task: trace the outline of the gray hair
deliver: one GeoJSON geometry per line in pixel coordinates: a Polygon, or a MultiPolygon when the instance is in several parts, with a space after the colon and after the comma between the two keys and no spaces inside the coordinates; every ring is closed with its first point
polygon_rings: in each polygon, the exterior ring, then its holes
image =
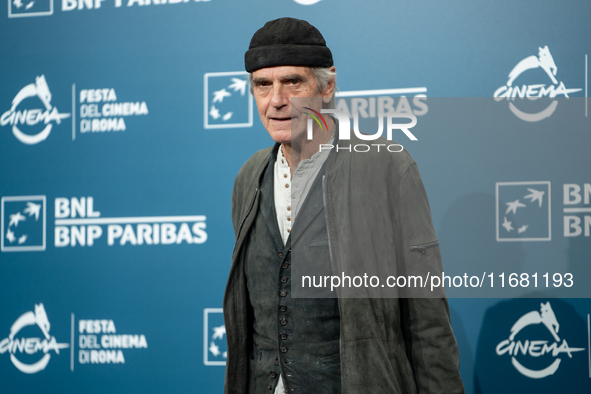
{"type": "Polygon", "coordinates": [[[311,71],[314,78],[316,82],[318,92],[323,92],[334,77],[334,87],[332,97],[329,103],[323,104],[323,108],[335,108],[335,95],[337,90],[336,79],[336,72],[332,71],[328,68],[315,67],[311,67],[311,71]]]}
{"type": "MultiPolygon", "coordinates": [[[[317,87],[318,92],[324,91],[332,79],[335,78],[335,80],[332,98],[330,102],[326,104],[322,104],[324,108],[334,108],[335,102],[335,95],[337,90],[336,79],[336,72],[332,71],[328,68],[316,67],[310,67],[311,72],[315,80],[317,87]]],[[[253,78],[252,73],[249,73],[248,80],[249,78],[250,90],[253,94],[253,78]]]]}

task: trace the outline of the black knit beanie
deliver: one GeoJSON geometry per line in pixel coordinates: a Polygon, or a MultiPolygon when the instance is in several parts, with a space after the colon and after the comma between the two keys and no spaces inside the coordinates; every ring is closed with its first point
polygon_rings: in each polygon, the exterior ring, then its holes
{"type": "Polygon", "coordinates": [[[249,49],[245,54],[245,67],[247,72],[252,72],[261,68],[277,66],[302,66],[327,68],[333,66],[332,54],[320,32],[306,21],[292,18],[285,17],[268,22],[252,36],[249,49]]]}

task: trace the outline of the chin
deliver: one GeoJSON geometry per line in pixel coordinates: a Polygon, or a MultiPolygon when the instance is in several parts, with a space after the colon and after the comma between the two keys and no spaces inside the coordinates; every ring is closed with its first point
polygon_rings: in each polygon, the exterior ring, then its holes
{"type": "Polygon", "coordinates": [[[275,131],[269,133],[272,139],[277,143],[283,144],[284,143],[290,143],[291,141],[291,131],[275,131]]]}

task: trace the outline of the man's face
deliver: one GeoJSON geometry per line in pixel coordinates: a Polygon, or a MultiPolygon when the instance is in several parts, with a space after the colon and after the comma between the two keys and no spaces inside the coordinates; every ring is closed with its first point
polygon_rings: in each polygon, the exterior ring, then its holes
{"type": "Polygon", "coordinates": [[[259,69],[253,73],[253,93],[262,123],[274,141],[278,143],[290,143],[292,137],[291,133],[292,129],[292,116],[297,117],[300,112],[295,110],[292,115],[291,97],[331,97],[334,84],[329,84],[324,92],[318,92],[317,85],[309,67],[295,66],[278,66],[259,69]]]}

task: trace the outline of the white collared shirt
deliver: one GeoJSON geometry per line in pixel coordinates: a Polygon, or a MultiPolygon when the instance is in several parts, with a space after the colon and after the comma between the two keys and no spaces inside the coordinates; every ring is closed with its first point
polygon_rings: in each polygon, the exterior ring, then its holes
{"type": "MultiPolygon", "coordinates": [[[[274,167],[274,200],[278,224],[284,245],[290,233],[295,219],[322,166],[330,153],[330,150],[325,149],[315,153],[311,158],[302,160],[298,164],[292,179],[290,176],[290,167],[283,154],[282,146],[280,145],[274,167]]],[[[332,145],[334,140],[334,129],[328,144],[332,145]]]]}
{"type": "MultiPolygon", "coordinates": [[[[290,233],[296,216],[321,168],[330,153],[330,150],[323,150],[315,153],[311,158],[300,161],[294,174],[292,180],[290,176],[290,167],[283,154],[282,146],[280,146],[274,166],[274,200],[278,225],[284,245],[290,233]]],[[[274,394],[284,394],[285,392],[282,376],[280,375],[274,394]]],[[[332,134],[329,144],[333,144],[335,132],[334,127],[332,134]]]]}

